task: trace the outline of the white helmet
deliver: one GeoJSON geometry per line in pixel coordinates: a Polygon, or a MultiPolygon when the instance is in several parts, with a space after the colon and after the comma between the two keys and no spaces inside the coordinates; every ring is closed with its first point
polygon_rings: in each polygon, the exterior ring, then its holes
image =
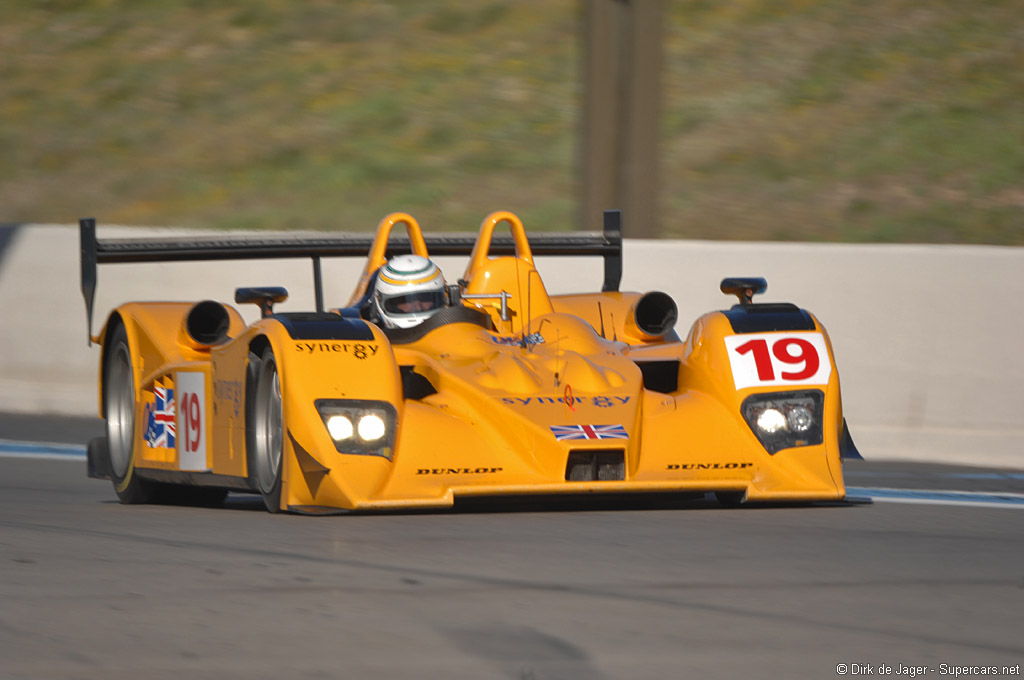
{"type": "Polygon", "coordinates": [[[419,255],[407,254],[396,256],[380,268],[374,292],[374,303],[381,320],[387,328],[408,328],[418,325],[439,311],[444,306],[445,294],[445,280],[439,268],[430,260],[419,255]]]}

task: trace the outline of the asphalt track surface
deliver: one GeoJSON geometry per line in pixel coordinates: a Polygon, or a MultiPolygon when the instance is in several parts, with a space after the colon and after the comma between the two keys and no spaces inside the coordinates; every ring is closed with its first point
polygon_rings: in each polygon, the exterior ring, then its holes
{"type": "Polygon", "coordinates": [[[925,666],[915,677],[953,677],[957,667],[1022,673],[1024,656],[1024,473],[1004,471],[886,463],[848,463],[847,482],[868,504],[722,509],[710,500],[654,499],[566,506],[502,504],[443,512],[317,518],[267,514],[256,496],[232,495],[224,508],[119,505],[109,482],[86,479],[81,449],[100,421],[0,415],[0,678],[516,678],[835,678],[842,663],[849,675],[909,677],[909,666],[925,666]],[[882,489],[904,489],[887,501],[882,489]]]}

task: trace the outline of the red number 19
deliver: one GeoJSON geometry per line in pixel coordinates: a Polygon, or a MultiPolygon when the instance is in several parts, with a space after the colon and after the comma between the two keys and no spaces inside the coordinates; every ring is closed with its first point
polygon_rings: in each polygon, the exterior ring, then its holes
{"type": "Polygon", "coordinates": [[[782,338],[773,343],[770,356],[767,341],[763,339],[754,339],[735,348],[740,355],[752,353],[758,374],[758,379],[763,382],[775,380],[775,372],[772,364],[771,355],[784,364],[796,365],[803,364],[802,369],[792,372],[781,372],[781,380],[803,380],[816,374],[820,365],[818,353],[812,343],[800,338],[782,338]],[[790,350],[794,345],[798,349],[795,353],[790,350]]]}
{"type": "Polygon", "coordinates": [[[183,435],[187,452],[195,452],[198,450],[201,437],[202,422],[198,397],[196,393],[183,393],[181,403],[181,413],[183,417],[184,430],[183,435]]]}

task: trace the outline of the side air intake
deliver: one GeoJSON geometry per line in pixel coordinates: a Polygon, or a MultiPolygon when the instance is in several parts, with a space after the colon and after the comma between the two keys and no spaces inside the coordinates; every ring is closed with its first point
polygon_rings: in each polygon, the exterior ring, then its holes
{"type": "Polygon", "coordinates": [[[184,321],[183,327],[184,343],[193,349],[204,350],[221,343],[227,339],[230,325],[230,317],[226,307],[218,302],[207,300],[195,304],[189,311],[184,321]]]}
{"type": "Polygon", "coordinates": [[[640,297],[632,307],[627,317],[627,332],[645,340],[655,340],[663,337],[673,329],[678,317],[678,309],[673,299],[666,293],[654,291],[646,293],[640,297]]]}

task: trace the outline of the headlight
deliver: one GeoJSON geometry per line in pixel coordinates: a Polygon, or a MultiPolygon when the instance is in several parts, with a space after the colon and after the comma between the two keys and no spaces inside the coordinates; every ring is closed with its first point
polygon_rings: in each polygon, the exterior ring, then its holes
{"type": "Polygon", "coordinates": [[[806,432],[813,426],[814,418],[812,411],[808,407],[798,405],[792,408],[786,416],[786,422],[790,430],[796,433],[802,433],[806,432]]]}
{"type": "Polygon", "coordinates": [[[391,459],[395,439],[396,419],[396,410],[392,405],[386,402],[363,400],[344,400],[322,399],[316,401],[315,405],[336,448],[340,453],[360,455],[378,455],[391,459]]]}
{"type": "Polygon", "coordinates": [[[741,405],[741,412],[748,425],[768,452],[772,455],[781,449],[821,444],[823,440],[822,420],[824,395],[820,390],[800,391],[750,395],[741,405]]]}
{"type": "Polygon", "coordinates": [[[326,423],[329,433],[334,441],[342,441],[352,437],[354,430],[352,423],[348,415],[333,415],[327,418],[326,423]]]}
{"type": "Polygon", "coordinates": [[[374,413],[370,413],[360,418],[358,426],[358,434],[361,439],[368,442],[373,442],[378,440],[386,434],[386,426],[384,420],[378,415],[374,413]]]}
{"type": "Polygon", "coordinates": [[[775,434],[787,426],[787,418],[782,412],[774,408],[767,408],[758,415],[756,423],[758,429],[767,434],[775,434]]]}

